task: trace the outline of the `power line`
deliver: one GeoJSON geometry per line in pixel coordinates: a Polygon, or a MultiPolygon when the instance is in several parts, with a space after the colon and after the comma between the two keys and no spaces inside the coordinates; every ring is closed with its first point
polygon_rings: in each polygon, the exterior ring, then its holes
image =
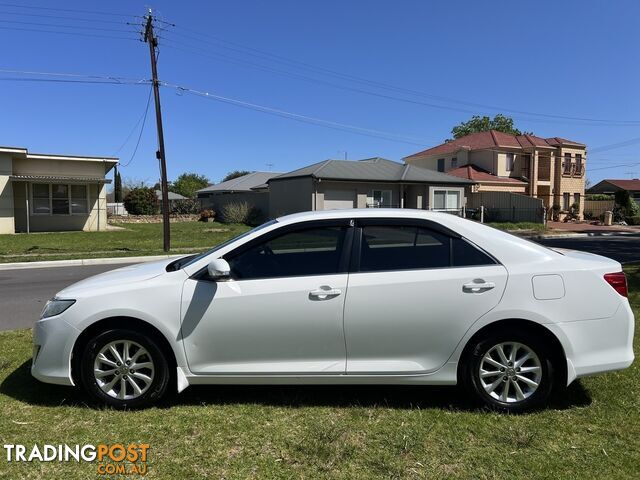
{"type": "Polygon", "coordinates": [[[88,22],[97,23],[122,25],[126,22],[121,21],[101,19],[97,18],[89,18],[57,15],[39,14],[20,12],[0,11],[0,15],[8,15],[25,17],[46,18],[61,20],[68,20],[88,22]]]}
{"type": "Polygon", "coordinates": [[[621,167],[634,166],[640,165],[640,162],[634,162],[636,163],[631,163],[615,165],[608,166],[604,167],[592,168],[589,169],[590,172],[595,171],[617,168],[621,167]]]}
{"type": "Polygon", "coordinates": [[[69,28],[74,29],[89,30],[93,31],[95,30],[111,32],[130,33],[137,33],[132,30],[108,28],[91,26],[73,25],[66,25],[54,23],[32,22],[12,20],[0,20],[0,23],[16,24],[21,25],[37,26],[41,26],[59,28],[69,28]]]}
{"type": "Polygon", "coordinates": [[[303,123],[307,123],[366,136],[404,143],[423,147],[429,145],[428,141],[401,136],[397,134],[350,125],[308,116],[256,104],[197,90],[182,86],[165,82],[160,82],[163,86],[175,89],[180,92],[190,93],[199,96],[213,100],[265,113],[298,121],[303,123]]]}
{"type": "Polygon", "coordinates": [[[95,34],[76,32],[59,31],[17,27],[0,26],[0,30],[24,31],[28,32],[45,33],[49,33],[80,36],[87,37],[101,38],[123,40],[140,41],[137,38],[120,36],[95,34]]]}
{"type": "Polygon", "coordinates": [[[63,72],[49,72],[28,70],[6,69],[0,68],[0,74],[5,73],[30,75],[43,76],[64,77],[68,77],[92,79],[99,79],[119,81],[125,82],[126,81],[140,83],[148,83],[151,81],[147,79],[139,79],[128,77],[124,77],[112,75],[104,75],[86,74],[63,72]]]}
{"type": "Polygon", "coordinates": [[[35,10],[43,10],[63,12],[77,13],[81,13],[97,15],[113,16],[118,17],[131,17],[138,16],[129,14],[99,11],[73,9],[61,8],[47,7],[28,5],[18,4],[4,3],[0,3],[0,6],[4,7],[19,8],[35,10]]]}
{"type": "Polygon", "coordinates": [[[214,40],[217,44],[179,32],[171,32],[171,34],[194,39],[201,42],[227,49],[236,51],[243,54],[291,65],[300,68],[316,71],[321,74],[336,77],[353,82],[362,83],[379,88],[432,99],[444,102],[454,103],[496,111],[500,111],[532,116],[537,116],[545,118],[587,122],[598,124],[616,124],[616,126],[630,126],[640,124],[640,120],[601,119],[532,112],[489,105],[430,94],[420,91],[397,86],[345,73],[278,55],[234,42],[230,42],[215,36],[177,26],[177,28],[214,40]],[[227,46],[223,44],[232,45],[232,47],[227,46]]]}
{"type": "Polygon", "coordinates": [[[640,137],[637,137],[623,141],[598,147],[595,147],[589,150],[591,153],[600,152],[619,148],[640,143],[640,137]]]}
{"type": "Polygon", "coordinates": [[[149,110],[150,102],[153,89],[150,88],[144,112],[142,117],[138,121],[125,141],[119,150],[127,143],[133,132],[141,120],[142,123],[136,144],[133,152],[129,160],[126,164],[121,164],[121,167],[128,167],[132,163],[135,158],[139,146],[146,122],[147,115],[149,110]]]}

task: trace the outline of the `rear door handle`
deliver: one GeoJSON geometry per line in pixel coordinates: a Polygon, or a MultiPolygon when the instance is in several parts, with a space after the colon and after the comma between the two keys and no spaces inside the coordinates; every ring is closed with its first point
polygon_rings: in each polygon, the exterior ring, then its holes
{"type": "Polygon", "coordinates": [[[464,284],[462,288],[463,292],[468,293],[482,293],[489,290],[495,288],[495,283],[491,282],[484,282],[483,280],[477,279],[472,282],[464,284]]]}
{"type": "Polygon", "coordinates": [[[317,289],[309,292],[309,298],[312,300],[325,300],[337,297],[343,292],[339,289],[335,289],[328,286],[322,286],[317,289]]]}

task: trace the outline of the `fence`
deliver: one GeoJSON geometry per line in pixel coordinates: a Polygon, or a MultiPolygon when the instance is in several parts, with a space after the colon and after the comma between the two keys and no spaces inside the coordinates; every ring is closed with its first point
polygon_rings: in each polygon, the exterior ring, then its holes
{"type": "Polygon", "coordinates": [[[467,218],[479,219],[479,211],[481,206],[484,207],[484,222],[523,222],[544,223],[545,209],[544,211],[543,200],[523,195],[507,192],[477,192],[469,195],[466,206],[467,212],[467,218]]]}
{"type": "Polygon", "coordinates": [[[107,214],[112,215],[128,215],[128,213],[123,203],[107,203],[107,214]]]}
{"type": "Polygon", "coordinates": [[[585,218],[599,218],[605,211],[609,211],[613,210],[615,204],[615,200],[588,200],[588,199],[584,201],[584,208],[583,210],[585,218]]]}

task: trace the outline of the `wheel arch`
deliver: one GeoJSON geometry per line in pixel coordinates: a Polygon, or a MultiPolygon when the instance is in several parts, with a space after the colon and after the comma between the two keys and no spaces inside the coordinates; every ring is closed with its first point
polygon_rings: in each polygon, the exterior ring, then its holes
{"type": "Polygon", "coordinates": [[[142,334],[148,335],[158,342],[158,345],[165,355],[170,366],[170,371],[173,372],[177,365],[177,360],[176,355],[167,337],[156,327],[150,323],[135,317],[121,316],[109,317],[96,321],[84,329],[75,341],[72,351],[71,364],[71,376],[75,385],[78,385],[78,378],[80,353],[88,341],[98,333],[113,329],[120,328],[132,330],[142,334]]]}
{"type": "Polygon", "coordinates": [[[469,357],[474,346],[480,339],[497,331],[503,331],[506,329],[522,331],[527,331],[544,339],[552,358],[551,358],[554,369],[559,380],[556,385],[566,385],[568,372],[567,369],[567,359],[565,350],[559,338],[550,330],[543,325],[534,321],[518,318],[499,320],[488,324],[482,327],[469,338],[466,343],[459,358],[457,369],[457,382],[460,383],[463,378],[465,368],[469,357]]]}

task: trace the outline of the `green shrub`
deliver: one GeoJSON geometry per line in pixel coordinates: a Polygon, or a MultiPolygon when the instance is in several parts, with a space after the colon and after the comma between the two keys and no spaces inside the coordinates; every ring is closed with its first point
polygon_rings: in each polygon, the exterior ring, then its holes
{"type": "Polygon", "coordinates": [[[173,214],[184,214],[182,215],[190,214],[194,214],[198,213],[199,209],[199,202],[195,199],[188,198],[186,199],[177,200],[172,203],[171,212],[173,214]]]}
{"type": "Polygon", "coordinates": [[[591,194],[586,196],[586,199],[589,200],[595,201],[612,200],[614,199],[614,196],[609,194],[591,194]]]}
{"type": "Polygon", "coordinates": [[[125,197],[123,201],[125,207],[129,214],[136,215],[152,215],[157,213],[158,209],[158,203],[155,191],[151,188],[145,187],[137,187],[130,190],[125,197]]]}
{"type": "Polygon", "coordinates": [[[640,225],[640,215],[635,215],[637,216],[633,216],[627,217],[626,221],[628,225],[640,225]]]}
{"type": "Polygon", "coordinates": [[[222,221],[229,223],[239,223],[251,225],[258,223],[262,214],[260,210],[246,202],[230,202],[221,208],[221,212],[222,221]]]}

